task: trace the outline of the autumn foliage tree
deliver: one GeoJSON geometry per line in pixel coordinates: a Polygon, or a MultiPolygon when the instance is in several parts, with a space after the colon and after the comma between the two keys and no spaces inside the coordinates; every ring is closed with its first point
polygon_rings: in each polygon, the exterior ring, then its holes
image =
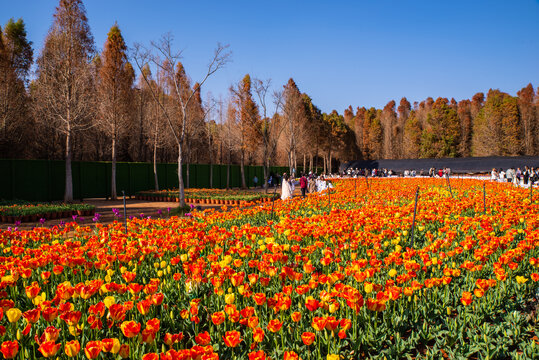
{"type": "Polygon", "coordinates": [[[99,127],[108,137],[111,141],[111,159],[112,163],[111,180],[111,199],[117,199],[116,178],[117,146],[129,129],[130,123],[130,107],[133,100],[133,92],[132,87],[134,79],[134,71],[127,57],[127,47],[117,24],[114,24],[110,30],[101,57],[101,66],[99,69],[99,76],[97,84],[97,95],[99,110],[98,123],[99,127]]]}
{"type": "Polygon", "coordinates": [[[26,92],[25,85],[28,80],[28,75],[33,58],[33,51],[31,45],[26,36],[26,28],[22,19],[15,21],[11,18],[4,27],[4,29],[0,28],[0,152],[9,158],[21,153],[28,153],[28,148],[24,143],[24,138],[30,136],[33,130],[29,108],[29,99],[26,92]]]}

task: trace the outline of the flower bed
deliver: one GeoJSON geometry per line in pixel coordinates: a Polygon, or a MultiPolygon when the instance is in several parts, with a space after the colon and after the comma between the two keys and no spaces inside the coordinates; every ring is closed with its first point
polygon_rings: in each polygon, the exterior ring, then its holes
{"type": "MultiPolygon", "coordinates": [[[[186,202],[191,203],[209,204],[232,205],[251,203],[264,202],[271,201],[274,197],[273,193],[269,194],[237,190],[207,189],[186,189],[185,194],[186,202]]],[[[162,190],[160,191],[142,191],[137,193],[137,198],[140,199],[154,201],[158,201],[179,202],[178,190],[162,190]]],[[[279,198],[276,194],[274,198],[279,198]]]]}
{"type": "Polygon", "coordinates": [[[539,195],[529,200],[529,192],[506,184],[488,184],[485,206],[483,202],[483,182],[472,180],[452,181],[452,196],[445,180],[419,179],[375,179],[367,183],[354,180],[336,181],[332,193],[276,202],[272,213],[271,204],[219,212],[213,210],[195,211],[187,218],[129,220],[126,234],[122,223],[84,227],[76,224],[18,232],[0,231],[0,246],[3,250],[0,289],[0,319],[1,351],[6,358],[34,359],[48,357],[159,359],[364,359],[442,358],[446,359],[515,358],[533,359],[537,357],[538,334],[536,293],[539,279],[539,195]],[[413,240],[411,235],[416,187],[420,190],[413,240]]]}
{"type": "Polygon", "coordinates": [[[86,216],[95,214],[95,206],[87,204],[60,204],[48,203],[50,204],[30,203],[18,201],[14,204],[5,204],[0,206],[0,218],[2,222],[13,223],[18,221],[23,222],[35,222],[41,219],[45,219],[47,220],[61,218],[68,218],[74,215],[86,216]]]}

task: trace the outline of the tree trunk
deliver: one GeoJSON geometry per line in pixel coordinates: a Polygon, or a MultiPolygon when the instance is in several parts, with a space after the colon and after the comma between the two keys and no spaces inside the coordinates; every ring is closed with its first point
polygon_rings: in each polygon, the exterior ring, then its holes
{"type": "Polygon", "coordinates": [[[182,147],[181,143],[179,144],[178,145],[178,169],[179,191],[179,206],[181,207],[185,207],[185,200],[184,185],[182,173],[183,162],[182,151],[182,147]]]}
{"type": "Polygon", "coordinates": [[[154,139],[153,156],[153,168],[154,176],[155,190],[158,191],[159,189],[158,179],[157,166],[157,134],[154,139]]]}
{"type": "Polygon", "coordinates": [[[328,175],[327,174],[326,157],[324,154],[323,158],[324,166],[324,174],[328,175]]]}
{"type": "Polygon", "coordinates": [[[115,200],[117,199],[116,178],[116,139],[114,135],[113,134],[112,141],[112,154],[111,175],[111,200],[115,200]]]}
{"type": "Polygon", "coordinates": [[[305,173],[306,167],[306,155],[304,152],[303,161],[303,167],[302,172],[305,173]]]}
{"type": "Polygon", "coordinates": [[[72,173],[71,158],[72,160],[71,141],[71,137],[72,135],[69,129],[66,136],[66,144],[65,153],[66,157],[65,164],[65,174],[66,176],[65,181],[65,185],[64,202],[71,203],[73,200],[73,190],[72,173]]]}
{"type": "Polygon", "coordinates": [[[312,171],[313,169],[313,156],[314,155],[310,154],[309,159],[309,171],[312,171]]]}
{"type": "Polygon", "coordinates": [[[244,164],[245,160],[245,156],[243,151],[241,151],[240,171],[241,173],[241,185],[242,189],[245,189],[246,187],[245,173],[244,164]]]}
{"type": "Polygon", "coordinates": [[[187,160],[186,161],[186,182],[185,187],[188,188],[190,187],[190,168],[189,164],[190,160],[190,145],[188,140],[187,142],[187,146],[186,155],[187,160]]]}
{"type": "Polygon", "coordinates": [[[230,187],[230,175],[231,157],[231,152],[229,147],[228,157],[227,168],[226,186],[226,189],[229,189],[230,187]]]}

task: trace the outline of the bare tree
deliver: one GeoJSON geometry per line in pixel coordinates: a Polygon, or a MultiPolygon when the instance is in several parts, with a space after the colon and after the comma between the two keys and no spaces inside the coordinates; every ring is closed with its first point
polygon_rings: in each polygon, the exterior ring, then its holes
{"type": "Polygon", "coordinates": [[[271,160],[276,151],[279,139],[285,127],[285,125],[278,115],[280,109],[282,105],[282,101],[283,91],[273,91],[273,114],[270,118],[268,115],[268,107],[267,100],[269,89],[271,84],[271,80],[263,81],[255,78],[254,83],[254,90],[257,96],[260,107],[262,111],[262,125],[259,129],[260,135],[263,141],[263,157],[264,187],[267,193],[268,187],[269,171],[271,164],[271,160]]]}
{"type": "MultiPolygon", "coordinates": [[[[133,59],[140,71],[149,62],[151,62],[162,70],[172,82],[175,91],[173,98],[181,110],[179,119],[175,119],[171,113],[157,96],[153,90],[151,93],[153,98],[157,103],[161,109],[173,135],[178,151],[178,165],[179,197],[180,207],[185,207],[184,181],[182,176],[183,156],[184,147],[186,139],[186,128],[188,115],[188,107],[198,89],[197,87],[186,100],[182,95],[184,90],[181,85],[175,74],[175,70],[178,63],[182,56],[182,52],[173,50],[173,37],[170,33],[164,35],[161,39],[156,42],[151,42],[151,48],[159,54],[157,55],[139,44],[135,44],[133,59]],[[163,57],[164,61],[155,61],[159,56],[163,57]]],[[[213,56],[209,63],[205,74],[199,83],[199,87],[203,85],[210,76],[226,65],[230,58],[230,53],[227,51],[228,47],[218,44],[213,56]]],[[[146,82],[149,83],[147,77],[142,73],[146,82]]]]}
{"type": "Polygon", "coordinates": [[[86,17],[84,6],[81,0],[62,0],[54,15],[55,20],[46,38],[44,47],[37,61],[37,77],[34,88],[36,109],[47,124],[65,136],[65,155],[66,173],[64,201],[69,202],[73,200],[73,191],[71,161],[72,157],[72,139],[74,132],[87,129],[92,125],[89,121],[89,115],[93,109],[93,97],[94,89],[90,64],[94,49],[93,40],[86,17]]]}

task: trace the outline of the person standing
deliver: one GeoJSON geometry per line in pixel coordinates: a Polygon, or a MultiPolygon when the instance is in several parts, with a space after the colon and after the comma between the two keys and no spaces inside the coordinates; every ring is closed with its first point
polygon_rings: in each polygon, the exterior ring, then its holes
{"type": "Polygon", "coordinates": [[[306,178],[304,173],[301,173],[300,184],[301,194],[304,199],[306,196],[307,187],[308,183],[307,178],[306,178]]]}
{"type": "Polygon", "coordinates": [[[258,179],[256,175],[255,175],[253,179],[254,187],[256,189],[258,185],[258,179]]]}
{"type": "Polygon", "coordinates": [[[291,198],[292,198],[292,191],[291,186],[289,181],[289,177],[287,173],[285,173],[283,174],[282,183],[281,200],[285,200],[291,198]]]}
{"type": "Polygon", "coordinates": [[[315,176],[312,174],[310,174],[308,181],[308,192],[312,194],[316,192],[316,183],[315,176]]]}

